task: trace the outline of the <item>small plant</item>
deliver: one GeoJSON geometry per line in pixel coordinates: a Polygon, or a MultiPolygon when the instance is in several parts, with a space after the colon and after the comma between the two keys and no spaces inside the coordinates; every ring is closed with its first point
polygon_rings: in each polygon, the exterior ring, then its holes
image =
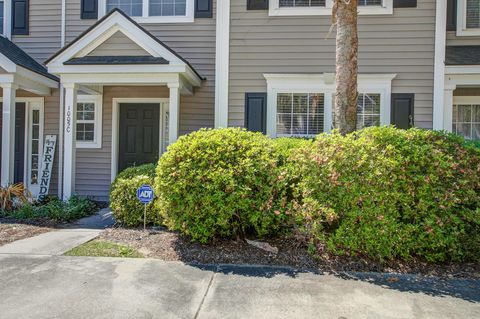
{"type": "MultiPolygon", "coordinates": [[[[140,203],[136,196],[137,189],[144,184],[154,185],[155,169],[155,164],[147,164],[145,165],[128,168],[120,173],[112,184],[110,191],[110,206],[117,222],[130,227],[135,227],[143,225],[144,213],[144,205],[140,203]]],[[[160,224],[161,220],[157,210],[155,209],[154,202],[147,205],[147,224],[160,224]]]]}
{"type": "Polygon", "coordinates": [[[28,193],[23,183],[18,183],[16,184],[12,184],[5,187],[0,187],[0,209],[4,211],[11,211],[18,203],[20,205],[29,202],[27,197],[28,193]]]}

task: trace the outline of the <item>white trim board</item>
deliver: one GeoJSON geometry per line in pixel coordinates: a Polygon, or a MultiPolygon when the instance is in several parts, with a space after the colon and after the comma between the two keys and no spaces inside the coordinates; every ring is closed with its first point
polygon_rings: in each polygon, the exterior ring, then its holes
{"type": "Polygon", "coordinates": [[[162,122],[163,118],[162,114],[164,114],[162,108],[169,107],[169,98],[112,98],[112,130],[111,161],[111,181],[114,181],[118,173],[119,145],[119,130],[120,112],[119,108],[121,103],[146,103],[159,104],[160,110],[160,127],[159,151],[165,149],[162,138],[163,134],[163,124],[162,122]]]}
{"type": "MultiPolygon", "coordinates": [[[[282,93],[324,93],[324,131],[329,132],[332,125],[333,95],[335,91],[335,74],[331,73],[325,73],[323,74],[264,74],[267,84],[267,135],[273,137],[277,136],[276,130],[277,94],[282,93]]],[[[390,117],[391,111],[391,89],[392,81],[396,76],[396,74],[359,74],[358,79],[358,89],[359,93],[376,93],[381,95],[381,113],[380,117],[381,125],[389,125],[391,121],[390,117]]]]}
{"type": "Polygon", "coordinates": [[[217,1],[217,16],[216,39],[215,84],[215,128],[224,127],[228,126],[229,93],[229,71],[230,31],[230,0],[217,1]]]}

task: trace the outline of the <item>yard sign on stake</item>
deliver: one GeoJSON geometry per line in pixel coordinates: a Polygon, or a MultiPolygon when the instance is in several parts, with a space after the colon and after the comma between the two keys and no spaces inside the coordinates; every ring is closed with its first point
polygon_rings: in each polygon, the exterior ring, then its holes
{"type": "Polygon", "coordinates": [[[137,189],[137,198],[138,198],[140,202],[144,204],[144,231],[146,228],[146,208],[149,203],[154,199],[154,192],[151,186],[149,185],[143,185],[137,189]]]}

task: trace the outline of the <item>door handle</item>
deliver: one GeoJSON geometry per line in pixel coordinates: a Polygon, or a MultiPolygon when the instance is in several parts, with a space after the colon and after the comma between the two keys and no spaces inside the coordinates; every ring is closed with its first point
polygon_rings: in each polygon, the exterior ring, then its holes
{"type": "Polygon", "coordinates": [[[409,118],[409,126],[412,127],[414,126],[413,114],[412,116],[410,113],[409,118]]]}

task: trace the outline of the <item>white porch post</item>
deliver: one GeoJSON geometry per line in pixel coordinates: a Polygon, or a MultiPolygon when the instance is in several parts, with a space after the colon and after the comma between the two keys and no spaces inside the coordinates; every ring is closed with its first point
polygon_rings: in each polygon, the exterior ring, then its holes
{"type": "Polygon", "coordinates": [[[64,141],[64,163],[63,186],[63,199],[68,200],[73,195],[75,188],[75,170],[76,148],[76,121],[77,99],[77,85],[74,83],[64,83],[63,85],[65,89],[65,98],[64,141]]]}
{"type": "Polygon", "coordinates": [[[453,85],[446,85],[444,91],[444,104],[443,125],[443,129],[448,131],[450,132],[452,131],[453,109],[453,93],[456,87],[453,85]]]}
{"type": "Polygon", "coordinates": [[[174,143],[178,139],[179,125],[179,119],[180,97],[180,83],[168,83],[170,97],[169,98],[169,144],[174,143]]]}
{"type": "Polygon", "coordinates": [[[2,150],[1,173],[1,185],[6,186],[11,183],[13,183],[14,171],[14,156],[15,134],[15,109],[16,91],[18,87],[12,83],[3,83],[1,86],[3,90],[3,102],[2,134],[2,144],[1,148],[2,150]]]}

